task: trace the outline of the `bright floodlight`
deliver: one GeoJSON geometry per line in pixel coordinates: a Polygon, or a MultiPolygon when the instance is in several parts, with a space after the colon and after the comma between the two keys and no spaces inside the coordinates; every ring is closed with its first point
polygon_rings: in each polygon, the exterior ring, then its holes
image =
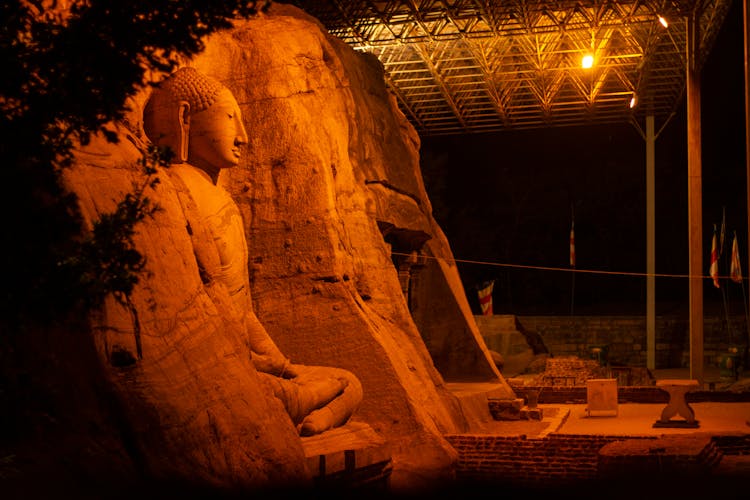
{"type": "Polygon", "coordinates": [[[634,108],[637,102],[636,96],[632,96],[631,100],[629,105],[631,109],[634,108]]]}
{"type": "Polygon", "coordinates": [[[587,54],[583,57],[582,62],[582,67],[586,69],[592,67],[593,65],[593,57],[591,54],[587,54]]]}
{"type": "Polygon", "coordinates": [[[668,28],[668,23],[666,19],[662,16],[659,16],[658,19],[661,24],[664,28],[668,28]]]}

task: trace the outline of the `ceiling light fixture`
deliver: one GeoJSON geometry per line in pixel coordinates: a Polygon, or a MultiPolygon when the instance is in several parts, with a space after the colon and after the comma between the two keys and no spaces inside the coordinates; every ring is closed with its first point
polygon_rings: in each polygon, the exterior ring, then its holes
{"type": "Polygon", "coordinates": [[[591,37],[591,46],[590,50],[584,53],[583,57],[581,62],[582,68],[587,69],[592,68],[594,61],[594,55],[596,52],[596,43],[595,32],[592,28],[591,37]]]}
{"type": "Polygon", "coordinates": [[[658,19],[660,23],[664,28],[668,28],[668,23],[666,19],[662,16],[658,16],[658,19]]]}
{"type": "Polygon", "coordinates": [[[637,103],[637,99],[635,95],[634,94],[631,98],[629,105],[629,106],[631,109],[635,107],[637,103]]]}

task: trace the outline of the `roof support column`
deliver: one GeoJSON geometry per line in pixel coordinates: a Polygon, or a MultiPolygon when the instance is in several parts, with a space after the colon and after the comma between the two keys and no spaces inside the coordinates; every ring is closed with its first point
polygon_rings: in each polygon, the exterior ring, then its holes
{"type": "MultiPolygon", "coordinates": [[[[744,52],[745,103],[745,119],[746,161],[746,180],[748,219],[748,241],[750,241],[750,68],[748,59],[750,58],[750,34],[748,30],[750,29],[750,9],[748,9],[748,0],[743,0],[743,30],[744,52]]],[[[748,268],[746,273],[750,273],[750,243],[748,243],[748,268]]],[[[746,324],[747,329],[746,334],[748,336],[746,340],[750,341],[750,324],[746,324]]],[[[750,419],[747,424],[750,425],[750,419]]],[[[746,317],[746,323],[748,322],[746,317]]]]}
{"type": "Polygon", "coordinates": [[[687,90],[687,139],[688,193],[689,297],[690,374],[690,378],[696,380],[702,385],[704,378],[703,346],[704,338],[703,310],[702,215],[702,171],[701,148],[701,110],[700,73],[698,66],[697,53],[699,38],[698,12],[694,10],[687,18],[687,72],[686,76],[687,90]]]}
{"type": "Polygon", "coordinates": [[[646,315],[647,349],[647,367],[650,371],[655,369],[655,349],[656,343],[655,310],[655,128],[653,115],[647,115],[646,120],[646,199],[647,203],[646,240],[647,245],[646,254],[647,271],[646,286],[646,296],[647,300],[646,315]]]}

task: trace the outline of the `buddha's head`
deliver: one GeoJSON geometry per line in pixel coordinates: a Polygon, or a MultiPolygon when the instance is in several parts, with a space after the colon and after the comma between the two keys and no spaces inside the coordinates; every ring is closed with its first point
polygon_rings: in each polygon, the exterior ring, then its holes
{"type": "Polygon", "coordinates": [[[173,163],[189,163],[204,170],[215,180],[220,169],[237,166],[240,156],[240,147],[248,142],[239,107],[232,93],[218,81],[201,73],[193,68],[186,67],[178,70],[167,78],[152,92],[144,111],[144,129],[150,140],[158,145],[170,147],[175,155],[173,163]]]}

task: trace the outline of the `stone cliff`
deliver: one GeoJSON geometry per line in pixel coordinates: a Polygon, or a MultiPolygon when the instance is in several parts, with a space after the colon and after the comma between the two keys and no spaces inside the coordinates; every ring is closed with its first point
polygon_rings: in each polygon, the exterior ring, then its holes
{"type": "MultiPolygon", "coordinates": [[[[293,7],[275,4],[269,12],[207,39],[205,52],[187,63],[220,80],[234,93],[241,107],[250,139],[240,166],[222,174],[220,181],[239,205],[246,225],[254,313],[285,354],[296,363],[344,367],[362,381],[365,399],[352,420],[368,424],[388,441],[393,457],[392,485],[406,487],[452,474],[457,454],[442,436],[472,429],[445,381],[495,382],[502,397],[515,397],[495,367],[473,319],[448,243],[433,217],[419,168],[419,138],[386,88],[380,62],[329,36],[316,21],[293,7]]],[[[128,303],[110,300],[85,337],[79,331],[76,351],[65,345],[67,364],[80,355],[78,377],[103,387],[112,403],[92,418],[100,427],[113,429],[106,435],[124,468],[170,481],[186,479],[202,485],[236,488],[309,482],[301,442],[280,403],[261,385],[225,290],[202,282],[190,244],[190,230],[179,202],[180,188],[162,171],[159,184],[148,194],[162,209],[138,226],[137,247],[147,257],[147,270],[128,303]]],[[[90,224],[144,179],[137,164],[145,140],[139,122],[146,91],[135,102],[129,125],[122,127],[118,146],[98,140],[79,151],[77,166],[65,174],[68,187],[79,196],[84,217],[90,224]]],[[[90,402],[97,400],[97,391],[81,389],[90,402]]]]}

